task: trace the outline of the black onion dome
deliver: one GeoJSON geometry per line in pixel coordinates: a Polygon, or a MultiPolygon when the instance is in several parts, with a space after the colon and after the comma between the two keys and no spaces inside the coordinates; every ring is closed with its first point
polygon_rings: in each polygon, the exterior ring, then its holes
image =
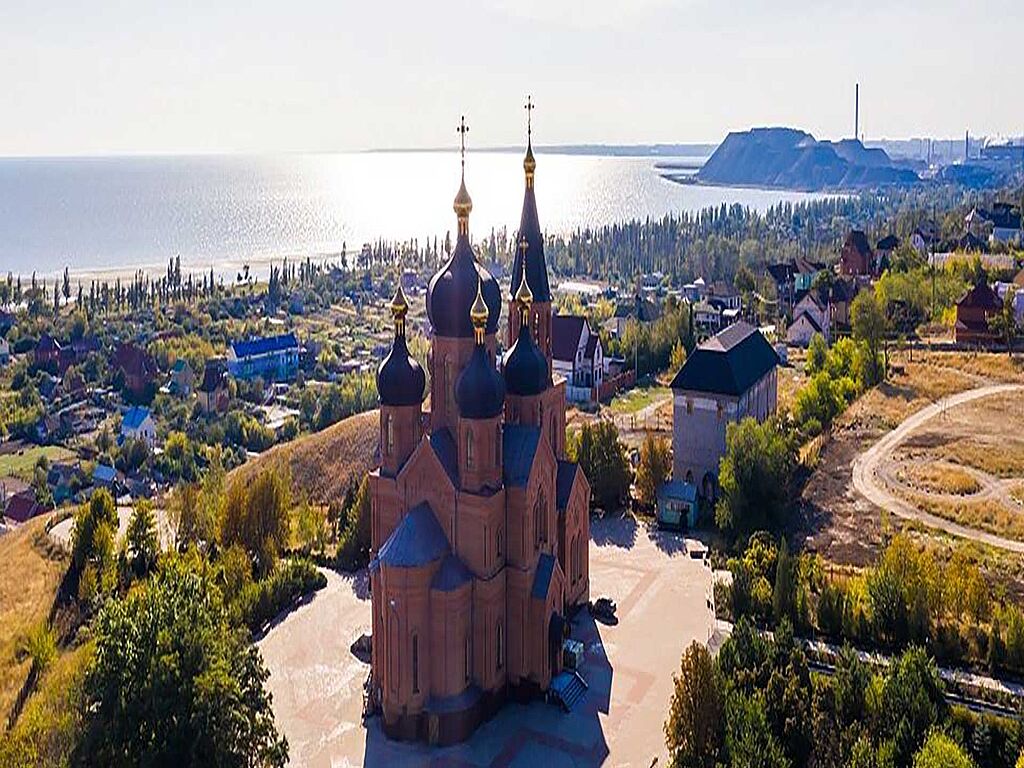
{"type": "Polygon", "coordinates": [[[503,358],[504,377],[507,391],[512,394],[520,396],[533,396],[542,393],[548,386],[548,370],[546,358],[534,342],[527,323],[521,323],[517,340],[503,358]]]}
{"type": "Polygon", "coordinates": [[[452,256],[430,282],[426,302],[427,312],[436,335],[443,337],[472,338],[474,334],[470,313],[470,309],[476,297],[478,281],[482,282],[481,291],[489,310],[486,334],[494,334],[497,330],[501,308],[501,292],[496,280],[485,268],[477,264],[467,237],[460,235],[452,256]]]}
{"type": "Polygon", "coordinates": [[[409,353],[405,336],[401,335],[396,337],[391,350],[377,369],[377,386],[381,404],[389,406],[409,406],[421,403],[424,396],[426,380],[424,372],[419,364],[409,353]]]}
{"type": "Polygon", "coordinates": [[[461,417],[471,419],[487,419],[497,417],[503,410],[505,394],[505,384],[503,378],[491,364],[485,345],[477,344],[469,362],[456,381],[455,398],[461,417]]]}

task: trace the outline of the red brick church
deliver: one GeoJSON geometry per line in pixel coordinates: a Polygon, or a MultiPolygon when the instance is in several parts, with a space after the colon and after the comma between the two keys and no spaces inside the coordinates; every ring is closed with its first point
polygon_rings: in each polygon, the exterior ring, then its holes
{"type": "Polygon", "coordinates": [[[550,292],[534,192],[535,160],[529,143],[524,162],[526,184],[517,255],[512,270],[508,347],[498,366],[496,338],[503,297],[496,281],[474,257],[468,222],[473,205],[463,180],[453,205],[458,221],[458,239],[450,258],[428,284],[427,310],[434,334],[430,356],[430,412],[424,412],[425,374],[409,353],[405,333],[406,300],[400,285],[392,303],[395,331],[392,349],[378,369],[381,466],[369,475],[372,492],[372,649],[371,694],[381,710],[384,732],[391,737],[443,744],[464,740],[507,699],[527,699],[543,694],[562,667],[562,642],[568,631],[567,611],[589,599],[589,485],[581,469],[565,457],[565,380],[552,377],[550,292]]]}

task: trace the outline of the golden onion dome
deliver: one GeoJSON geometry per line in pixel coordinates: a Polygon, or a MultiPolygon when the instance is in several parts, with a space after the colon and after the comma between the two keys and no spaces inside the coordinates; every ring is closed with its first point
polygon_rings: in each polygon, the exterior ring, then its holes
{"type": "Polygon", "coordinates": [[[465,180],[463,175],[459,190],[455,198],[453,206],[454,211],[460,219],[468,218],[472,210],[473,204],[465,184],[465,180]]]}
{"type": "Polygon", "coordinates": [[[398,320],[404,319],[408,311],[408,303],[401,284],[401,277],[399,277],[398,287],[394,296],[391,302],[390,308],[394,318],[398,320]]]}
{"type": "Polygon", "coordinates": [[[532,143],[528,143],[526,154],[523,162],[523,166],[527,176],[532,178],[535,172],[536,166],[536,161],[532,149],[532,143]]]}

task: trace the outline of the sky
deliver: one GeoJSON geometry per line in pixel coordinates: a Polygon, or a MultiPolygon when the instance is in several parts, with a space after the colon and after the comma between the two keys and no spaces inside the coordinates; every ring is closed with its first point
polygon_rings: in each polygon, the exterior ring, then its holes
{"type": "Polygon", "coordinates": [[[868,139],[1011,134],[1024,132],[1018,47],[1024,35],[1024,4],[1017,0],[904,2],[868,0],[815,2],[722,0],[273,0],[158,1],[4,0],[0,4],[0,156],[146,153],[324,151],[452,146],[459,115],[466,114],[469,146],[512,146],[523,143],[525,95],[535,100],[535,139],[538,144],[718,142],[730,131],[764,125],[789,125],[832,140],[852,134],[854,82],[861,83],[861,131],[868,139]]]}

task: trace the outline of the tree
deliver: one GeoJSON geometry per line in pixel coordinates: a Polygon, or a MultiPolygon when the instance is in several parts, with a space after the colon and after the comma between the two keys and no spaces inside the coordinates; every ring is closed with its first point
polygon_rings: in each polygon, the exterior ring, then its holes
{"type": "Polygon", "coordinates": [[[130,559],[130,565],[136,577],[141,577],[152,571],[156,564],[159,553],[159,543],[155,519],[150,502],[144,499],[137,501],[126,532],[126,550],[130,559]]]}
{"type": "Polygon", "coordinates": [[[579,432],[571,436],[567,446],[567,452],[571,460],[578,462],[591,485],[591,506],[614,511],[620,508],[626,500],[631,480],[631,472],[623,445],[619,439],[618,431],[613,422],[602,420],[592,424],[584,424],[579,432]]]}
{"type": "Polygon", "coordinates": [[[671,470],[671,456],[668,442],[652,434],[647,434],[641,446],[639,456],[639,462],[636,472],[636,485],[638,502],[645,507],[651,508],[656,504],[658,488],[666,481],[671,470]]]}
{"type": "Polygon", "coordinates": [[[776,561],[776,569],[772,603],[774,619],[776,623],[787,617],[792,622],[797,623],[797,594],[799,573],[798,572],[799,562],[789,554],[786,540],[783,538],[780,544],[776,561]]]}
{"type": "Polygon", "coordinates": [[[761,694],[747,695],[737,692],[729,694],[725,711],[725,745],[730,758],[729,765],[733,768],[789,768],[790,764],[777,738],[773,733],[768,721],[764,700],[761,694]]]}
{"type": "Polygon", "coordinates": [[[678,339],[672,347],[669,367],[672,372],[678,372],[686,362],[687,356],[686,348],[681,339],[678,339]]]}
{"type": "Polygon", "coordinates": [[[819,333],[815,332],[812,336],[809,344],[805,364],[805,372],[809,375],[813,375],[824,369],[829,350],[823,336],[819,333]]]}
{"type": "Polygon", "coordinates": [[[877,705],[878,737],[893,740],[898,765],[906,765],[921,745],[930,729],[945,719],[948,707],[945,698],[944,686],[935,665],[922,648],[914,646],[910,648],[894,661],[882,685],[877,705]]]}
{"type": "Polygon", "coordinates": [[[298,541],[307,555],[312,551],[322,551],[327,537],[327,521],[325,508],[319,505],[310,504],[305,497],[300,504],[296,516],[296,535],[298,541]]]}
{"type": "Polygon", "coordinates": [[[261,471],[251,480],[237,479],[228,488],[221,531],[221,542],[226,548],[238,543],[248,552],[253,561],[257,576],[261,578],[270,573],[280,552],[287,545],[290,523],[288,515],[290,506],[290,481],[287,467],[261,471]]]}
{"type": "Polygon", "coordinates": [[[974,768],[974,764],[963,748],[943,732],[934,730],[928,736],[921,748],[914,757],[913,768],[974,768]]]}
{"type": "Polygon", "coordinates": [[[1012,357],[1012,345],[1018,331],[1015,309],[1015,288],[1011,286],[1007,291],[999,311],[988,318],[988,326],[991,332],[997,336],[1006,344],[1008,356],[1012,357]]]}
{"type": "Polygon", "coordinates": [[[368,481],[365,476],[351,500],[351,505],[347,507],[342,515],[346,521],[340,536],[337,557],[339,568],[348,571],[354,571],[366,565],[369,561],[369,554],[371,542],[371,501],[368,481]]]}
{"type": "Polygon", "coordinates": [[[874,289],[860,291],[851,304],[851,324],[854,338],[865,344],[868,354],[870,379],[864,382],[864,386],[871,386],[884,379],[885,369],[881,357],[881,349],[887,329],[887,324],[884,305],[874,289]]]}
{"type": "Polygon", "coordinates": [[[753,531],[779,529],[784,522],[789,503],[791,478],[795,464],[795,453],[788,440],[773,420],[759,423],[750,417],[738,423],[728,425],[726,436],[726,453],[721,459],[719,476],[720,494],[715,513],[716,522],[720,528],[744,539],[753,531]]]}
{"type": "Polygon", "coordinates": [[[682,655],[679,674],[673,677],[674,689],[670,704],[669,714],[664,726],[666,742],[672,765],[690,768],[710,768],[716,764],[723,739],[723,684],[711,654],[703,644],[694,641],[682,655]]]}
{"type": "Polygon", "coordinates": [[[202,765],[244,768],[251,766],[282,766],[287,762],[288,746],[275,728],[269,693],[265,689],[268,673],[256,648],[248,639],[246,631],[229,625],[219,591],[213,586],[210,568],[197,557],[174,556],[155,577],[105,607],[94,624],[95,656],[85,680],[85,732],[73,764],[124,765],[202,765]]]}

